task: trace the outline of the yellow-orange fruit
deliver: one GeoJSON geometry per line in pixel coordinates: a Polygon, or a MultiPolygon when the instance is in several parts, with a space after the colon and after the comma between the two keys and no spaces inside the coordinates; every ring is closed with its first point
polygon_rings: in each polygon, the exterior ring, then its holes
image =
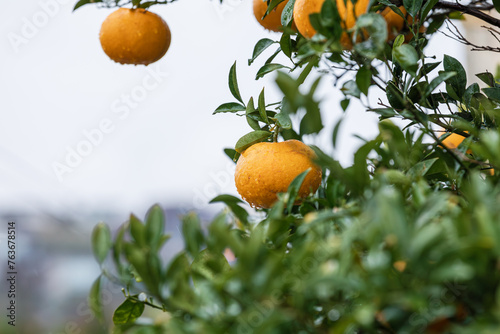
{"type": "Polygon", "coordinates": [[[135,9],[120,8],[108,16],[102,24],[100,32],[100,39],[101,45],[105,53],[114,61],[122,64],[147,65],[161,59],[165,54],[170,46],[171,38],[171,33],[169,28],[165,21],[158,15],[141,8],[135,9]]]}
{"type": "MultiPolygon", "coordinates": [[[[465,138],[465,137],[455,133],[452,133],[442,141],[443,145],[448,149],[456,149],[462,143],[465,138]]],[[[471,153],[470,149],[469,151],[468,149],[467,153],[471,153]]]]}
{"type": "Polygon", "coordinates": [[[301,173],[311,168],[304,180],[298,194],[299,200],[306,197],[311,193],[315,193],[321,183],[322,173],[321,168],[312,162],[316,157],[313,150],[302,142],[295,140],[289,140],[284,142],[274,143],[264,142],[253,145],[241,153],[236,167],[235,176],[235,181],[236,187],[239,193],[251,206],[259,208],[269,208],[276,202],[278,193],[286,192],[291,182],[301,173]]]}
{"type": "MultiPolygon", "coordinates": [[[[296,0],[294,7],[294,22],[299,32],[306,38],[311,38],[317,33],[311,24],[309,16],[315,13],[319,13],[325,0],[296,0]]],[[[355,26],[356,18],[363,14],[367,11],[369,0],[358,0],[355,5],[349,0],[347,0],[345,5],[344,0],[336,0],[338,10],[341,21],[341,25],[344,30],[352,29],[355,26]]],[[[346,48],[352,47],[352,43],[347,33],[343,33],[341,37],[341,44],[346,48]]]]}
{"type": "MultiPolygon", "coordinates": [[[[399,15],[395,12],[389,7],[386,7],[380,14],[383,16],[387,24],[388,40],[392,40],[396,38],[400,34],[403,29],[405,25],[404,18],[399,15]]],[[[403,5],[398,8],[402,11],[403,15],[408,15],[403,5]]]]}
{"type": "MultiPolygon", "coordinates": [[[[307,38],[312,38],[316,33],[309,20],[309,15],[320,12],[323,4],[325,0],[296,0],[294,7],[294,21],[300,33],[307,38]]],[[[355,26],[357,17],[367,12],[369,0],[359,0],[354,7],[350,0],[345,4],[343,0],[336,0],[339,15],[342,21],[341,25],[344,30],[352,29],[355,26]]],[[[379,13],[386,19],[388,34],[388,41],[392,40],[405,30],[405,19],[388,7],[379,13]]],[[[343,47],[347,49],[352,48],[352,41],[348,34],[344,32],[341,37],[340,41],[343,47]]],[[[411,24],[414,20],[408,16],[404,6],[399,7],[403,14],[407,16],[407,20],[411,24]]],[[[413,36],[413,32],[408,32],[405,36],[405,41],[408,42],[413,36]]],[[[425,27],[421,26],[420,32],[425,32],[425,27]]]]}
{"type": "Polygon", "coordinates": [[[288,2],[288,0],[281,3],[276,7],[264,18],[263,18],[267,10],[268,6],[266,0],[253,0],[253,9],[254,15],[258,22],[265,28],[272,31],[279,32],[283,30],[283,27],[281,23],[281,18],[282,12],[285,6],[288,2]]]}

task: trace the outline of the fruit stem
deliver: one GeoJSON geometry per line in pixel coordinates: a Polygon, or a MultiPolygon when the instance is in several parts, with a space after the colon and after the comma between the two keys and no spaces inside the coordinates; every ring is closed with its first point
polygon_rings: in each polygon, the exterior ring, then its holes
{"type": "Polygon", "coordinates": [[[277,124],[273,130],[273,142],[276,143],[278,142],[278,137],[280,130],[280,128],[277,124]]]}

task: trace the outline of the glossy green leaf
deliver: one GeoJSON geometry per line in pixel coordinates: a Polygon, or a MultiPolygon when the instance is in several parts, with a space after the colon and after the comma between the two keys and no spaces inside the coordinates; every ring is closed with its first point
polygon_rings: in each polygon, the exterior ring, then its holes
{"type": "Polygon", "coordinates": [[[293,18],[293,10],[295,2],[295,0],[289,0],[283,9],[281,17],[281,22],[283,26],[288,26],[292,20],[293,18]]]}
{"type": "Polygon", "coordinates": [[[272,133],[267,131],[256,130],[245,135],[239,139],[235,146],[235,150],[239,153],[241,153],[246,149],[254,144],[264,141],[272,135],[272,133]]]}
{"type": "Polygon", "coordinates": [[[392,54],[393,60],[397,62],[403,69],[415,77],[418,66],[419,57],[417,52],[413,46],[409,44],[404,44],[393,48],[392,54]]]}
{"type": "Polygon", "coordinates": [[[421,15],[421,20],[425,20],[425,19],[429,13],[439,1],[440,0],[429,0],[425,2],[422,8],[421,15]]]}
{"type": "Polygon", "coordinates": [[[490,87],[494,87],[495,85],[495,79],[492,73],[488,72],[484,72],[482,73],[476,74],[476,75],[479,79],[485,83],[490,87]]]}
{"type": "Polygon", "coordinates": [[[77,2],[74,7],[73,10],[74,11],[83,6],[87,4],[96,3],[100,3],[104,1],[102,0],[81,0],[77,2]]]}
{"type": "Polygon", "coordinates": [[[247,105],[246,112],[246,118],[247,122],[253,130],[259,130],[261,129],[258,121],[251,117],[251,116],[256,110],[254,104],[254,102],[253,97],[251,97],[247,105]]]}
{"type": "Polygon", "coordinates": [[[372,75],[371,70],[367,67],[361,67],[357,73],[356,76],[356,83],[359,89],[363,94],[368,95],[368,89],[370,88],[371,84],[371,79],[372,75]]]}
{"type": "Polygon", "coordinates": [[[233,102],[234,103],[225,103],[219,106],[213,113],[213,114],[222,113],[235,113],[241,111],[245,111],[246,109],[247,108],[243,105],[242,104],[233,102]]]}
{"type": "Polygon", "coordinates": [[[234,62],[234,63],[231,67],[229,74],[229,81],[228,79],[229,88],[232,94],[236,99],[242,103],[243,103],[239,89],[238,84],[236,72],[236,62],[234,62]]]}
{"type": "Polygon", "coordinates": [[[424,0],[403,0],[403,3],[405,8],[410,15],[414,18],[415,18],[422,7],[423,1],[424,0]]]}
{"type": "Polygon", "coordinates": [[[276,42],[272,40],[267,38],[263,38],[257,42],[254,48],[252,58],[248,60],[248,65],[251,65],[262,52],[263,52],[270,46],[276,42]]]}
{"type": "Polygon", "coordinates": [[[460,62],[456,59],[448,55],[444,55],[443,65],[446,72],[455,72],[456,75],[447,80],[447,84],[449,84],[453,89],[458,96],[461,97],[464,95],[466,89],[467,81],[467,76],[464,68],[460,62]]]}
{"type": "Polygon", "coordinates": [[[267,114],[265,100],[265,96],[264,89],[266,88],[263,88],[259,96],[258,103],[258,108],[260,115],[262,119],[266,124],[270,124],[268,119],[267,114]]]}
{"type": "Polygon", "coordinates": [[[292,127],[292,121],[289,115],[286,111],[281,111],[280,113],[276,114],[276,120],[281,129],[291,129],[292,127]]]}
{"type": "Polygon", "coordinates": [[[115,311],[113,317],[113,323],[117,325],[123,324],[132,323],[141,316],[144,311],[145,305],[141,302],[139,302],[129,298],[127,298],[115,311]]]}
{"type": "Polygon", "coordinates": [[[439,77],[434,78],[427,87],[422,98],[426,98],[442,83],[456,75],[456,72],[440,72],[438,76],[439,77]]]}
{"type": "Polygon", "coordinates": [[[92,232],[92,247],[93,253],[98,263],[102,264],[106,257],[112,246],[111,233],[109,228],[106,224],[102,223],[98,223],[94,228],[92,232]]]}
{"type": "Polygon", "coordinates": [[[267,74],[282,68],[286,68],[290,69],[286,66],[281,64],[274,63],[270,63],[263,66],[259,69],[256,75],[256,80],[257,80],[263,77],[267,74]]]}
{"type": "Polygon", "coordinates": [[[500,102],[500,87],[496,87],[498,88],[483,88],[482,90],[483,92],[488,98],[497,102],[500,102]]]}
{"type": "Polygon", "coordinates": [[[280,39],[280,48],[283,53],[288,57],[291,58],[292,56],[292,41],[290,35],[286,33],[283,33],[280,39]]]}
{"type": "Polygon", "coordinates": [[[225,147],[224,152],[232,161],[236,161],[239,155],[239,153],[235,150],[230,148],[226,148],[225,147]]]}

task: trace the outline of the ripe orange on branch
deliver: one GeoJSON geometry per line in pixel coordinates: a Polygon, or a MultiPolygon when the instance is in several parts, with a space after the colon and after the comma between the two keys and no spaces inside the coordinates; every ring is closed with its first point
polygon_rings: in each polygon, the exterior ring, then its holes
{"type": "Polygon", "coordinates": [[[253,145],[241,153],[236,167],[235,176],[235,181],[236,187],[239,193],[251,206],[259,208],[269,208],[276,202],[278,193],[286,192],[291,182],[300,174],[310,168],[311,168],[304,180],[299,191],[298,196],[299,200],[305,198],[311,193],[315,193],[321,183],[322,173],[321,168],[312,162],[316,156],[313,150],[302,142],[295,140],[290,140],[277,143],[264,142],[253,145]]]}
{"type": "Polygon", "coordinates": [[[281,3],[273,9],[272,9],[268,15],[264,17],[265,14],[268,8],[267,1],[265,0],[253,0],[253,9],[254,15],[258,22],[265,28],[272,31],[279,32],[283,30],[283,27],[281,23],[281,18],[283,10],[285,6],[288,2],[288,0],[281,3]]]}
{"type": "MultiPolygon", "coordinates": [[[[310,22],[310,15],[321,12],[322,5],[326,0],[296,0],[294,7],[294,21],[297,28],[302,35],[307,38],[312,38],[316,33],[316,31],[310,22]]],[[[358,0],[355,5],[349,0],[336,0],[336,4],[341,21],[341,27],[345,30],[349,30],[355,27],[356,23],[357,17],[366,13],[368,9],[369,0],[358,0]]],[[[405,19],[388,7],[380,12],[387,24],[388,36],[388,40],[392,40],[405,29],[405,19]]],[[[348,49],[352,48],[352,42],[348,34],[344,32],[341,37],[340,41],[343,47],[348,49]]],[[[399,7],[403,14],[407,16],[407,19],[410,24],[413,22],[411,17],[408,16],[404,6],[399,7]]],[[[408,41],[414,36],[410,31],[407,40],[408,41]]],[[[426,29],[421,27],[420,33],[426,29]]]]}
{"type": "MultiPolygon", "coordinates": [[[[310,15],[316,13],[320,13],[323,4],[325,0],[296,0],[294,7],[294,21],[300,33],[307,38],[312,38],[316,33],[316,31],[310,22],[310,15]]],[[[355,5],[349,0],[344,3],[344,0],[336,0],[336,3],[339,15],[341,19],[341,25],[344,30],[348,30],[354,27],[356,22],[356,18],[363,14],[367,11],[369,0],[358,0],[355,5]]],[[[349,47],[351,44],[350,39],[347,33],[343,33],[341,37],[341,42],[344,47],[349,47]]]]}
{"type": "Polygon", "coordinates": [[[158,15],[141,8],[135,9],[120,8],[108,16],[103,23],[100,32],[100,39],[101,45],[105,53],[114,61],[122,64],[147,65],[157,61],[163,57],[169,48],[171,40],[171,33],[169,28],[165,21],[158,15]]]}

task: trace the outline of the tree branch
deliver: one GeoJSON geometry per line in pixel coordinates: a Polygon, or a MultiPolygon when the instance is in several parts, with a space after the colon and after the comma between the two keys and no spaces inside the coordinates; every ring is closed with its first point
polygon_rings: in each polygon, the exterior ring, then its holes
{"type": "Polygon", "coordinates": [[[462,13],[470,15],[480,19],[485,22],[500,28],[500,19],[495,18],[483,12],[482,10],[490,10],[494,8],[493,5],[487,4],[483,6],[471,6],[459,4],[458,2],[443,1],[439,1],[434,8],[441,9],[449,9],[462,12],[462,13]]]}

